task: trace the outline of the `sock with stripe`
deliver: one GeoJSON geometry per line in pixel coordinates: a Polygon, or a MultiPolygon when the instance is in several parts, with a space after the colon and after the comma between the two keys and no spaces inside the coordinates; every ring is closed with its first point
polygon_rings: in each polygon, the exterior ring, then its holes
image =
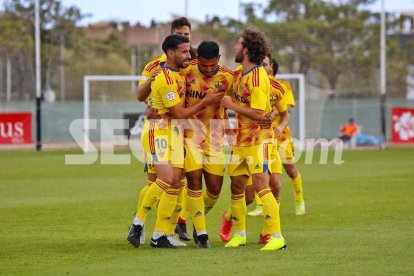
{"type": "Polygon", "coordinates": [[[246,226],[246,215],[247,209],[245,199],[245,195],[244,193],[242,194],[232,194],[231,199],[231,216],[235,227],[237,232],[241,233],[245,232],[246,226]]]}
{"type": "Polygon", "coordinates": [[[194,225],[196,229],[197,233],[204,232],[206,231],[205,215],[204,210],[204,203],[202,195],[202,190],[192,190],[188,189],[187,192],[187,203],[188,203],[187,207],[188,209],[194,225]]]}
{"type": "Polygon", "coordinates": [[[279,206],[277,202],[272,193],[270,188],[266,188],[258,192],[258,194],[262,200],[263,208],[264,222],[262,230],[262,235],[267,234],[281,233],[280,219],[279,212],[279,206]]]}
{"type": "Polygon", "coordinates": [[[202,195],[204,203],[205,211],[205,216],[211,210],[216,203],[220,195],[214,195],[208,192],[208,190],[204,190],[202,195]]]}
{"type": "Polygon", "coordinates": [[[169,188],[165,190],[160,199],[157,212],[157,218],[154,230],[154,232],[162,232],[166,233],[170,231],[170,221],[177,203],[178,196],[179,192],[179,189],[169,188]]]}
{"type": "Polygon", "coordinates": [[[140,219],[144,223],[148,214],[156,203],[160,199],[164,192],[164,191],[170,187],[170,185],[163,181],[157,178],[156,180],[147,190],[144,197],[143,197],[141,205],[137,207],[136,217],[140,219]]]}

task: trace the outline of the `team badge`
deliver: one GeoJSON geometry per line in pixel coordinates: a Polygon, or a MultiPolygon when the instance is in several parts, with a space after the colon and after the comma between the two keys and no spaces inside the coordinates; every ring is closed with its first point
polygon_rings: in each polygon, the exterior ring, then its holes
{"type": "Polygon", "coordinates": [[[217,81],[215,84],[215,89],[217,90],[221,90],[222,86],[221,82],[217,81]]]}
{"type": "Polygon", "coordinates": [[[172,91],[168,91],[170,92],[167,92],[166,96],[167,100],[171,101],[175,100],[175,93],[172,91]]]}

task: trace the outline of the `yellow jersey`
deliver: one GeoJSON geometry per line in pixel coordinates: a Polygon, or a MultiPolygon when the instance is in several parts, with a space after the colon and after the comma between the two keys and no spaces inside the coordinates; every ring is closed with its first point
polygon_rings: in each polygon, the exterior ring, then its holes
{"type": "Polygon", "coordinates": [[[176,105],[181,103],[181,96],[185,91],[185,81],[180,72],[180,71],[161,65],[162,70],[155,78],[151,85],[151,94],[149,95],[147,103],[148,103],[149,107],[153,108],[157,110],[158,114],[162,115],[168,112],[168,108],[176,105]]]}
{"type": "MultiPolygon", "coordinates": [[[[282,80],[276,80],[282,85],[284,92],[283,98],[286,104],[286,105],[294,107],[295,105],[294,95],[290,84],[288,81],[282,80]]],[[[288,125],[284,130],[279,140],[281,142],[285,141],[286,140],[290,140],[292,137],[290,129],[288,125]]]]}
{"type": "MultiPolygon", "coordinates": [[[[210,77],[206,76],[200,71],[197,60],[193,60],[187,68],[182,69],[182,74],[186,81],[185,107],[191,106],[202,100],[206,94],[223,92],[228,95],[232,95],[233,83],[233,76],[231,70],[224,66],[219,65],[216,70],[213,76],[210,77]]],[[[220,106],[220,104],[215,105],[209,105],[191,117],[195,119],[203,124],[203,128],[197,127],[193,121],[192,130],[185,130],[185,137],[190,138],[196,135],[204,141],[201,144],[197,143],[204,149],[210,149],[214,151],[221,151],[223,145],[224,129],[225,109],[220,106]],[[214,121],[214,125],[210,125],[212,119],[219,119],[214,121]],[[211,126],[213,131],[210,131],[211,126]]],[[[200,139],[193,139],[193,141],[200,141],[200,139]]]]}
{"type": "MultiPolygon", "coordinates": [[[[284,99],[285,90],[278,80],[276,80],[273,76],[269,75],[270,85],[271,83],[270,102],[272,109],[272,111],[282,112],[286,112],[287,110],[287,105],[284,99]]],[[[277,115],[276,116],[272,123],[272,129],[277,126],[280,122],[280,117],[281,116],[277,115]]]]}
{"type": "MultiPolygon", "coordinates": [[[[264,111],[267,115],[271,110],[269,98],[270,96],[270,83],[268,75],[262,65],[257,65],[244,73],[238,70],[235,74],[233,88],[233,101],[239,105],[264,111]]],[[[246,147],[263,143],[270,143],[273,138],[273,131],[270,129],[262,129],[257,122],[236,112],[237,125],[236,136],[237,141],[236,146],[246,147]]]]}

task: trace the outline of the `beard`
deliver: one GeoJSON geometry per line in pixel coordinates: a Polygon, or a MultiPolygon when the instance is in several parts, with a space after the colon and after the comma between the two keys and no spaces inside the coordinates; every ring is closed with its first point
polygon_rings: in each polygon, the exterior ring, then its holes
{"type": "Polygon", "coordinates": [[[235,62],[237,63],[241,63],[243,61],[243,57],[242,53],[236,53],[235,58],[235,62]]]}
{"type": "Polygon", "coordinates": [[[174,61],[175,61],[176,65],[180,68],[186,68],[189,64],[190,59],[181,60],[176,58],[174,61]]]}

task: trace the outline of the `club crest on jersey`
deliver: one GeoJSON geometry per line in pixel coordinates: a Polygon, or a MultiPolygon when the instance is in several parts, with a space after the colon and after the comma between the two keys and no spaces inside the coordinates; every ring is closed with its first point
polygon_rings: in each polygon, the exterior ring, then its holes
{"type": "Polygon", "coordinates": [[[218,80],[215,84],[215,89],[217,90],[221,90],[222,87],[222,83],[219,81],[218,80]]]}
{"type": "Polygon", "coordinates": [[[195,85],[196,84],[196,80],[194,79],[193,78],[190,82],[190,84],[195,85]]]}
{"type": "Polygon", "coordinates": [[[172,101],[175,100],[175,93],[173,91],[169,91],[168,93],[167,91],[166,97],[168,101],[172,101]]]}

